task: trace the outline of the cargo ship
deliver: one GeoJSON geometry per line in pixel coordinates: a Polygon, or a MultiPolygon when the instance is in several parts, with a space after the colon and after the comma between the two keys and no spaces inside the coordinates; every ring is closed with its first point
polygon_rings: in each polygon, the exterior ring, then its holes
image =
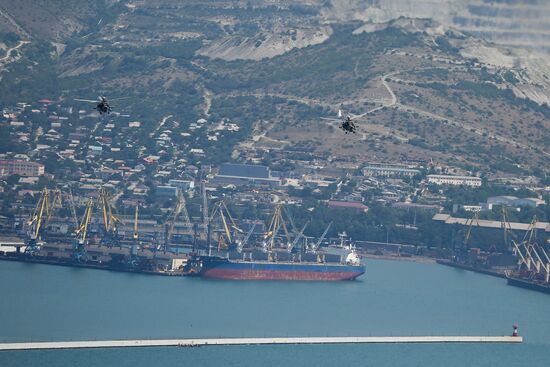
{"type": "Polygon", "coordinates": [[[308,281],[329,281],[354,280],[365,273],[365,266],[361,264],[359,257],[354,252],[350,252],[342,262],[290,261],[277,261],[242,259],[231,259],[230,257],[214,256],[201,256],[195,259],[200,265],[199,275],[207,278],[237,280],[285,280],[308,281]]]}

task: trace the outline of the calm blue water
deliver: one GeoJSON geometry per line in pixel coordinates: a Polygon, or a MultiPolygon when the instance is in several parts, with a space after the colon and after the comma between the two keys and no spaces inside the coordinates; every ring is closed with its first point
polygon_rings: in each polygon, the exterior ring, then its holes
{"type": "Polygon", "coordinates": [[[0,352],[0,366],[220,366],[313,366],[442,366],[488,366],[547,365],[550,360],[550,296],[508,286],[504,280],[432,264],[367,260],[367,277],[363,281],[330,283],[286,282],[241,282],[162,277],[20,263],[0,262],[0,341],[138,338],[334,335],[431,335],[435,334],[494,335],[510,334],[512,323],[518,322],[526,343],[520,345],[415,345],[251,346],[90,350],[15,352],[0,352]]]}

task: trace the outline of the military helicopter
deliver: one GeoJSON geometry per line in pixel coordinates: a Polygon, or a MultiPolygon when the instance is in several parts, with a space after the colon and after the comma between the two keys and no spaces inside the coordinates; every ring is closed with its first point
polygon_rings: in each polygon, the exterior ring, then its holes
{"type": "Polygon", "coordinates": [[[366,115],[366,113],[359,115],[353,115],[348,113],[344,116],[343,110],[338,110],[338,119],[332,118],[328,118],[320,117],[324,120],[340,122],[340,127],[346,134],[351,133],[356,133],[356,128],[355,121],[360,118],[366,115]]]}
{"type": "MultiPolygon", "coordinates": [[[[106,97],[102,96],[99,96],[97,101],[86,99],[75,99],[73,100],[84,102],[96,103],[96,109],[100,114],[101,115],[106,114],[110,114],[112,110],[112,108],[109,103],[106,97]]],[[[113,100],[118,100],[127,98],[129,97],[123,97],[119,98],[113,100]]]]}

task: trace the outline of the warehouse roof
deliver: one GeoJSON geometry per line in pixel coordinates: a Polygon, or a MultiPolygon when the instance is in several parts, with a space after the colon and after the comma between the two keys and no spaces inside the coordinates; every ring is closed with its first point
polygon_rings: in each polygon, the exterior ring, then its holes
{"type": "MultiPolygon", "coordinates": [[[[431,218],[436,221],[441,221],[447,224],[471,225],[471,218],[459,218],[453,217],[448,214],[436,214],[431,218]]],[[[474,221],[472,225],[484,228],[503,228],[503,224],[501,221],[489,220],[483,220],[479,219],[474,221]]],[[[509,229],[516,230],[520,230],[527,231],[530,227],[530,223],[509,222],[509,229]]],[[[546,222],[537,222],[535,227],[539,230],[543,230],[550,233],[550,223],[546,222]]]]}

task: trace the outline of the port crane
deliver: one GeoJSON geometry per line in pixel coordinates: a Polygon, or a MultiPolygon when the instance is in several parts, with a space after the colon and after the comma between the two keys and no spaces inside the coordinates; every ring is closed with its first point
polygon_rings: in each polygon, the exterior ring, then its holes
{"type": "Polygon", "coordinates": [[[256,223],[253,223],[252,227],[243,239],[242,241],[238,242],[237,246],[237,250],[240,254],[248,242],[253,233],[256,226],[256,223]]]}
{"type": "Polygon", "coordinates": [[[74,242],[73,249],[73,257],[76,261],[80,262],[84,262],[87,260],[86,249],[88,242],[87,236],[92,217],[94,205],[94,201],[90,198],[87,203],[83,216],[81,223],[78,226],[75,232],[77,238],[74,242]]]}
{"type": "Polygon", "coordinates": [[[299,240],[303,237],[303,234],[305,230],[309,223],[310,222],[306,222],[302,228],[298,233],[293,242],[288,246],[287,251],[290,252],[294,252],[297,244],[298,244],[299,240]]]}
{"type": "MultiPolygon", "coordinates": [[[[269,261],[273,261],[272,252],[274,245],[275,238],[276,238],[281,227],[282,226],[278,225],[274,229],[272,233],[271,240],[268,242],[264,242],[264,249],[268,254],[268,259],[269,261]]],[[[277,254],[275,252],[275,261],[276,259],[277,254]]]]}
{"type": "Polygon", "coordinates": [[[286,213],[286,217],[291,226],[292,232],[292,233],[296,235],[300,232],[299,231],[295,224],[292,216],[288,208],[283,206],[283,211],[285,215],[286,213]]]}
{"type": "Polygon", "coordinates": [[[284,219],[282,213],[282,205],[277,205],[274,211],[274,213],[271,219],[270,224],[267,231],[263,236],[266,250],[271,251],[274,247],[276,237],[281,226],[283,229],[288,243],[290,243],[290,235],[288,230],[284,219]]]}
{"type": "Polygon", "coordinates": [[[509,235],[512,234],[512,230],[511,225],[508,219],[507,209],[506,205],[501,206],[502,217],[501,226],[503,229],[504,241],[504,245],[507,250],[512,250],[512,246],[510,242],[509,241],[509,235]]]}
{"type": "Polygon", "coordinates": [[[109,247],[113,246],[117,241],[117,225],[122,223],[121,219],[118,216],[116,209],[112,203],[112,197],[110,193],[107,189],[102,187],[99,192],[99,203],[101,210],[104,231],[103,240],[109,247]]]}
{"type": "Polygon", "coordinates": [[[72,218],[74,226],[75,231],[79,226],[74,200],[74,198],[71,187],[69,185],[68,190],[68,200],[72,218]]]}
{"type": "Polygon", "coordinates": [[[457,261],[461,262],[466,262],[467,260],[469,245],[470,240],[472,231],[474,224],[479,227],[479,211],[474,211],[472,217],[465,223],[468,227],[467,231],[459,251],[458,250],[458,254],[455,254],[457,261]]]}
{"type": "Polygon", "coordinates": [[[322,242],[325,238],[333,223],[334,222],[330,222],[326,228],[317,242],[312,246],[310,250],[312,253],[316,253],[322,242]]]}
{"type": "Polygon", "coordinates": [[[518,270],[527,272],[531,278],[536,277],[540,278],[542,276],[544,277],[544,281],[548,283],[550,280],[550,257],[545,249],[537,243],[536,239],[537,219],[535,215],[523,239],[519,244],[512,240],[513,248],[513,252],[517,257],[519,254],[518,265],[518,270]]]}
{"type": "Polygon", "coordinates": [[[39,250],[39,246],[38,242],[41,236],[48,225],[52,215],[54,207],[60,204],[60,192],[57,190],[50,190],[47,188],[43,188],[40,198],[35,208],[31,217],[27,223],[29,227],[29,238],[28,243],[24,251],[29,254],[34,254],[39,250]]]}
{"type": "Polygon", "coordinates": [[[209,220],[210,223],[214,222],[216,218],[219,218],[223,229],[222,233],[218,239],[218,250],[230,248],[230,249],[237,248],[238,246],[235,236],[235,232],[242,233],[244,232],[238,227],[227,206],[224,201],[219,201],[215,206],[211,216],[209,220]]]}
{"type": "Polygon", "coordinates": [[[544,277],[545,282],[549,283],[550,281],[550,258],[548,254],[541,245],[540,247],[539,245],[539,249],[543,255],[544,259],[542,261],[542,265],[544,272],[544,277]]]}
{"type": "Polygon", "coordinates": [[[172,218],[171,219],[168,224],[168,228],[166,232],[164,248],[163,251],[165,252],[167,251],[173,236],[175,226],[177,219],[180,214],[182,215],[185,227],[189,230],[193,229],[186,206],[186,202],[185,197],[182,192],[178,189],[177,199],[172,218]]]}
{"type": "Polygon", "coordinates": [[[469,241],[471,237],[471,234],[474,223],[478,226],[479,226],[479,211],[475,211],[472,217],[471,219],[470,217],[469,223],[467,222],[468,227],[467,232],[462,245],[463,250],[468,248],[469,241]]]}
{"type": "Polygon", "coordinates": [[[207,195],[206,188],[206,184],[205,180],[201,180],[202,207],[202,217],[203,233],[206,237],[207,244],[208,250],[208,254],[211,255],[211,228],[209,220],[208,200],[207,195]]]}
{"type": "Polygon", "coordinates": [[[60,190],[56,189],[54,190],[49,190],[50,192],[50,199],[49,210],[47,214],[45,226],[46,229],[52,217],[55,209],[61,207],[62,203],[62,195],[60,190]]]}
{"type": "Polygon", "coordinates": [[[538,217],[534,216],[529,229],[524,238],[523,244],[526,250],[527,255],[531,262],[534,266],[536,271],[534,276],[544,276],[544,281],[548,283],[550,280],[550,259],[547,253],[543,247],[539,245],[536,239],[537,222],[537,218],[538,217]]]}
{"type": "Polygon", "coordinates": [[[209,214],[208,205],[208,200],[206,190],[206,185],[204,180],[202,180],[201,183],[202,204],[202,217],[205,234],[208,230],[209,222],[209,217],[208,212],[209,214]]]}
{"type": "Polygon", "coordinates": [[[134,224],[133,229],[134,227],[133,236],[133,241],[136,242],[138,241],[139,234],[138,229],[138,218],[139,208],[138,204],[136,204],[135,209],[134,224]]]}
{"type": "Polygon", "coordinates": [[[513,248],[512,250],[514,255],[517,256],[519,255],[518,266],[518,270],[522,270],[522,266],[524,265],[527,271],[531,271],[532,258],[533,257],[529,256],[530,252],[527,247],[525,242],[529,235],[530,230],[531,228],[531,224],[528,231],[524,236],[523,240],[519,244],[514,240],[511,241],[513,248]]]}
{"type": "Polygon", "coordinates": [[[127,264],[131,267],[136,267],[139,263],[137,256],[138,255],[139,237],[138,221],[139,217],[139,206],[136,202],[134,217],[132,243],[130,249],[130,255],[127,260],[127,264]]]}

